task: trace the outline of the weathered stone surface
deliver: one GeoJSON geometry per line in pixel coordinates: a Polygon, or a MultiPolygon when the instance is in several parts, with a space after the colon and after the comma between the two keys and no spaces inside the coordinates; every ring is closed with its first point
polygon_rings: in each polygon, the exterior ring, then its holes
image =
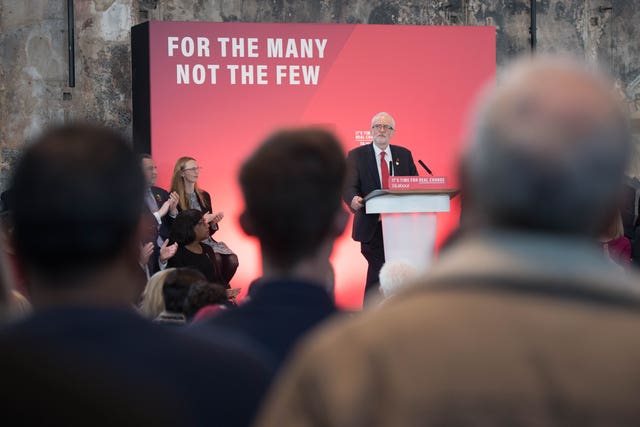
{"type": "MultiPolygon", "coordinates": [[[[585,9],[584,2],[569,2],[561,0],[548,0],[541,3],[538,9],[537,18],[537,27],[538,51],[547,53],[568,52],[578,56],[584,56],[585,52],[585,38],[590,37],[584,33],[585,19],[584,21],[585,9]]],[[[529,19],[529,13],[525,12],[527,21],[529,19]]],[[[526,27],[528,32],[529,23],[528,21],[526,27]]]]}
{"type": "Polygon", "coordinates": [[[58,91],[64,78],[64,70],[67,64],[64,36],[61,31],[64,25],[64,8],[59,1],[39,1],[35,0],[23,1],[14,0],[0,2],[0,190],[6,188],[9,174],[22,146],[39,132],[43,126],[64,120],[63,107],[58,91]]]}
{"type": "MultiPolygon", "coordinates": [[[[497,41],[496,58],[499,72],[502,66],[518,55],[529,52],[529,0],[208,0],[75,0],[76,87],[68,88],[66,1],[60,0],[0,0],[0,190],[5,188],[7,175],[23,144],[51,122],[81,118],[97,121],[131,134],[131,104],[130,27],[147,19],[225,22],[291,22],[432,25],[495,25],[497,41]]],[[[640,117],[640,4],[637,0],[537,0],[538,52],[567,52],[599,62],[610,68],[631,111],[640,117]]],[[[631,173],[640,177],[640,161],[634,161],[631,173]]]]}

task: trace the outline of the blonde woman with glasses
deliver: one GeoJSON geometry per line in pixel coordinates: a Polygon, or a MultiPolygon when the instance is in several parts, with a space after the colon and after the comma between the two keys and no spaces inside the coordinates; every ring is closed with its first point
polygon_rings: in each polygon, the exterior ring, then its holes
{"type": "Polygon", "coordinates": [[[221,268],[221,273],[225,281],[224,285],[228,285],[235,273],[239,264],[237,255],[223,242],[218,242],[210,236],[219,229],[219,223],[224,217],[223,212],[213,212],[211,198],[210,194],[206,191],[199,188],[197,184],[201,168],[193,157],[182,157],[177,160],[174,169],[171,184],[171,192],[175,191],[179,195],[178,210],[183,211],[189,209],[196,209],[204,213],[203,219],[209,226],[209,237],[201,242],[212,247],[218,264],[221,268]]]}

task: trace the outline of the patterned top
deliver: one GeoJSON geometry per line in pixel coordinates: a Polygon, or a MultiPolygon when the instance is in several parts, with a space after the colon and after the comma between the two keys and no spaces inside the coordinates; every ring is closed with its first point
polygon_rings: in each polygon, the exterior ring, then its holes
{"type": "MultiPolygon", "coordinates": [[[[212,247],[216,253],[230,255],[235,253],[223,242],[218,242],[214,240],[210,236],[201,242],[212,247]]],[[[198,210],[202,212],[202,207],[199,199],[195,191],[189,194],[189,208],[198,210]]]]}

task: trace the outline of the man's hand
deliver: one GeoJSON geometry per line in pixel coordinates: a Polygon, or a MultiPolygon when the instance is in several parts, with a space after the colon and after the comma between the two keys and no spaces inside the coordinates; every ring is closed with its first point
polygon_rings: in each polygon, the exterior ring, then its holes
{"type": "Polygon", "coordinates": [[[352,210],[355,211],[359,210],[360,209],[364,206],[363,199],[362,197],[358,196],[354,196],[352,200],[350,205],[352,210]]]}
{"type": "Polygon", "coordinates": [[[141,245],[139,259],[139,264],[144,265],[148,264],[150,257],[153,253],[153,244],[152,242],[148,242],[147,244],[141,245]]]}
{"type": "Polygon", "coordinates": [[[168,245],[169,240],[167,238],[163,243],[159,250],[159,263],[163,264],[167,262],[171,258],[174,256],[178,248],[178,243],[171,244],[173,245],[168,245]]]}

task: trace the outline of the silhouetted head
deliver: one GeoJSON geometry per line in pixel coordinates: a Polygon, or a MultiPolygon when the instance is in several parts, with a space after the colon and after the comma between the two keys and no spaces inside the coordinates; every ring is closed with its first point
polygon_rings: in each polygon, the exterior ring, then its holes
{"type": "Polygon", "coordinates": [[[137,232],[142,213],[145,182],[139,160],[121,136],[107,129],[88,125],[67,125],[47,131],[27,148],[15,171],[13,183],[14,237],[16,252],[30,273],[39,277],[50,286],[67,287],[77,277],[92,273],[126,254],[130,254],[135,264],[137,258],[138,246],[137,232]]]}
{"type": "Polygon", "coordinates": [[[469,223],[482,227],[493,227],[596,236],[608,223],[618,204],[622,180],[631,140],[626,114],[612,90],[613,86],[603,75],[574,61],[549,58],[537,58],[516,63],[505,71],[501,83],[487,94],[477,116],[470,143],[463,158],[461,181],[469,223]]]}
{"type": "Polygon", "coordinates": [[[224,305],[228,303],[227,289],[221,285],[204,281],[199,281],[190,286],[184,308],[184,313],[190,320],[202,308],[208,305],[224,305]]]}
{"type": "Polygon", "coordinates": [[[330,133],[317,129],[298,129],[278,132],[269,137],[246,161],[241,168],[239,179],[245,202],[245,210],[241,217],[241,224],[245,232],[258,238],[262,248],[263,258],[278,268],[289,268],[302,259],[314,254],[326,239],[334,239],[342,233],[347,215],[341,207],[341,191],[344,184],[346,165],[344,153],[337,139],[330,133]]]}
{"type": "Polygon", "coordinates": [[[206,282],[204,275],[197,270],[190,268],[176,268],[165,277],[162,292],[166,311],[180,313],[184,314],[185,305],[190,288],[197,283],[206,282]]]}

